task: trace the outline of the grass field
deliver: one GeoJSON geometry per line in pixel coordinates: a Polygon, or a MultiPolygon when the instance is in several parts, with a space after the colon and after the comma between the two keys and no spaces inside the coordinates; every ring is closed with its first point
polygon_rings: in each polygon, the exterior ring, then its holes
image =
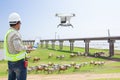
{"type": "MultiPolygon", "coordinates": [[[[58,47],[60,46],[56,46],[56,50],[41,48],[43,49],[39,48],[37,50],[33,51],[28,55],[32,57],[29,59],[29,63],[28,67],[35,66],[42,64],[49,64],[47,63],[51,62],[55,64],[72,64],[70,63],[75,62],[77,64],[81,64],[86,62],[89,63],[91,61],[103,61],[106,63],[102,66],[93,66],[93,65],[91,66],[88,64],[75,71],[74,70],[73,68],[70,68],[65,71],[60,73],[56,72],[52,73],[55,74],[67,74],[82,73],[102,73],[100,74],[105,73],[119,73],[120,71],[120,64],[119,60],[120,56],[119,54],[120,52],[119,50],[114,52],[118,53],[112,58],[117,58],[117,60],[116,61],[111,59],[112,60],[110,60],[106,58],[98,58],[92,57],[88,56],[90,57],[80,56],[76,56],[72,58],[70,58],[70,56],[69,47],[65,46],[64,47],[62,51],[57,50],[59,49],[58,47]],[[64,58],[60,60],[61,59],[56,59],[56,55],[57,57],[58,55],[62,55],[66,56],[64,58]],[[41,60],[37,62],[33,62],[33,58],[35,57],[39,57],[40,59],[41,60]],[[49,58],[48,57],[48,56],[51,52],[53,55],[53,57],[49,58]]],[[[3,76],[7,76],[7,62],[5,61],[0,61],[0,77],[3,76]]],[[[107,49],[101,50],[103,49],[90,49],[90,52],[91,54],[95,52],[101,52],[101,51],[106,53],[106,55],[108,55],[108,51],[107,49]]],[[[76,47],[74,50],[74,52],[84,52],[84,48],[82,48],[76,47]]],[[[36,72],[34,71],[30,73],[27,75],[32,74],[46,74],[43,72],[36,72]]]]}

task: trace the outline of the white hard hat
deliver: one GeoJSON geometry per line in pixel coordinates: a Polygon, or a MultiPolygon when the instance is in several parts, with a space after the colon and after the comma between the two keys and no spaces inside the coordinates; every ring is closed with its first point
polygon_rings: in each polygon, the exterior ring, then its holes
{"type": "Polygon", "coordinates": [[[20,15],[18,13],[14,12],[15,13],[11,13],[9,16],[9,24],[15,24],[19,21],[21,21],[20,15]]]}

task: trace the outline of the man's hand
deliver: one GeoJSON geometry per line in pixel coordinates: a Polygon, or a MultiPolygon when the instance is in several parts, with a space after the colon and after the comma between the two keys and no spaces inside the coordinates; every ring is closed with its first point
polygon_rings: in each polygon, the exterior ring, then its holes
{"type": "Polygon", "coordinates": [[[32,49],[33,46],[31,45],[27,45],[28,50],[29,49],[32,49]]]}
{"type": "Polygon", "coordinates": [[[29,53],[34,50],[32,45],[27,45],[27,49],[26,52],[29,53]]]}

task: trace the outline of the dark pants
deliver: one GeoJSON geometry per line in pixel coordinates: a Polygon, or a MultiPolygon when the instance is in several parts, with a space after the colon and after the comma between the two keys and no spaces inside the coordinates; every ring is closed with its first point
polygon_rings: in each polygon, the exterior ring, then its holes
{"type": "Polygon", "coordinates": [[[21,60],[16,62],[12,62],[8,61],[8,69],[9,67],[8,72],[9,72],[8,76],[8,80],[26,80],[27,76],[27,68],[24,67],[24,60],[23,59],[21,60]]]}

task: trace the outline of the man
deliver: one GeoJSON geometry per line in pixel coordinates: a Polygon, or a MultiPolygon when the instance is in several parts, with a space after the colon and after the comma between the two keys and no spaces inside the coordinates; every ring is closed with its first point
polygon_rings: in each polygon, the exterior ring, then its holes
{"type": "Polygon", "coordinates": [[[9,21],[10,27],[5,36],[4,42],[5,56],[6,54],[5,58],[8,62],[8,72],[9,72],[8,76],[8,80],[17,80],[15,79],[20,80],[26,80],[27,74],[27,69],[26,64],[27,64],[25,60],[26,50],[28,50],[32,47],[30,46],[24,46],[22,43],[21,36],[19,32],[18,32],[20,29],[21,23],[21,19],[18,13],[11,13],[9,16],[9,21]]]}

